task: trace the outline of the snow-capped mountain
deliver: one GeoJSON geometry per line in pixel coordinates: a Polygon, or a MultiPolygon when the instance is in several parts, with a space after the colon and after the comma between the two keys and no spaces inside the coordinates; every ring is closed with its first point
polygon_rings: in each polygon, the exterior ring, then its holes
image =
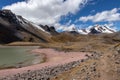
{"type": "MultiPolygon", "coordinates": [[[[13,13],[9,10],[0,10],[0,43],[7,43],[17,41],[21,41],[36,42],[49,42],[53,40],[51,38],[54,34],[54,36],[59,34],[61,34],[57,32],[53,26],[50,27],[46,25],[45,26],[43,25],[38,25],[34,23],[27,20],[21,16],[17,15],[13,13]]],[[[68,30],[72,29],[70,30],[72,31],[66,31],[64,32],[77,35],[82,34],[86,34],[84,35],[91,34],[106,33],[112,33],[117,32],[109,27],[110,26],[104,25],[94,25],[96,26],[91,26],[85,29],[78,29],[73,26],[68,30]]]]}
{"type": "Polygon", "coordinates": [[[13,13],[9,10],[0,10],[0,43],[7,43],[15,41],[23,41],[38,42],[48,42],[50,41],[50,37],[52,35],[48,32],[44,30],[44,29],[37,25],[27,20],[21,16],[19,16],[13,13]]]}
{"type": "Polygon", "coordinates": [[[95,26],[91,26],[85,29],[73,29],[80,34],[92,34],[105,33],[112,33],[117,32],[115,30],[106,25],[93,25],[95,26]]]}

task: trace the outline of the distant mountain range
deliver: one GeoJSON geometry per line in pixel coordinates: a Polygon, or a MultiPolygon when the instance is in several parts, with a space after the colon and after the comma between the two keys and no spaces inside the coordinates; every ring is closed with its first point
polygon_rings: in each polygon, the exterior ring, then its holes
{"type": "MultiPolygon", "coordinates": [[[[50,42],[52,41],[51,36],[54,36],[60,34],[62,33],[58,33],[53,26],[43,25],[36,25],[36,24],[25,19],[22,16],[16,15],[9,10],[0,10],[0,43],[7,43],[17,41],[22,41],[37,42],[50,42]]],[[[84,35],[91,34],[107,33],[112,33],[116,32],[116,31],[112,29],[107,26],[103,25],[97,25],[93,26],[89,27],[91,28],[82,29],[78,29],[74,28],[73,30],[68,32],[66,30],[65,33],[75,34],[79,35],[77,34],[86,34],[84,35]]],[[[63,31],[62,34],[64,33],[63,31]]]]}
{"type": "Polygon", "coordinates": [[[75,32],[79,34],[84,34],[85,35],[90,34],[94,34],[107,33],[112,33],[117,32],[115,30],[106,25],[93,25],[95,26],[91,26],[89,27],[84,29],[74,28],[71,30],[69,31],[71,32],[75,32]]]}

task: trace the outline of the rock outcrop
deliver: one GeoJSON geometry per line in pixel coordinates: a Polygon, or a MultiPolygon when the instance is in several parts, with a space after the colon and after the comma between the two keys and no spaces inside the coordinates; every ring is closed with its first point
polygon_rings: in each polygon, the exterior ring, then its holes
{"type": "Polygon", "coordinates": [[[52,34],[52,35],[56,35],[59,34],[55,29],[55,27],[54,26],[50,26],[46,25],[45,26],[41,25],[38,25],[41,27],[46,31],[52,34]]]}

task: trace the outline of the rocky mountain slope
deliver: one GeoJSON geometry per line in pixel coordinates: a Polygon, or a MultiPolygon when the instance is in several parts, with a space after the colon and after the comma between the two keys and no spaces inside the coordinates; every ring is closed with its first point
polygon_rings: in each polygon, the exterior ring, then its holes
{"type": "Polygon", "coordinates": [[[21,41],[36,42],[49,42],[51,41],[50,36],[51,38],[51,34],[48,32],[44,30],[44,29],[37,25],[29,21],[28,21],[21,16],[16,15],[9,10],[0,10],[0,43],[7,43],[17,41],[21,41]]]}
{"type": "Polygon", "coordinates": [[[55,26],[50,26],[50,27],[47,25],[43,26],[45,25],[38,25],[46,31],[53,35],[55,35],[59,34],[54,27],[55,26]]]}

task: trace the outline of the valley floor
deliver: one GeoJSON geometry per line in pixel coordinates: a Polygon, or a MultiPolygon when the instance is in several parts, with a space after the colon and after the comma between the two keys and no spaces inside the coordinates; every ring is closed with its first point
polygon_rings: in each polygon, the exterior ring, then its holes
{"type": "MultiPolygon", "coordinates": [[[[12,73],[16,73],[16,71],[22,73],[22,78],[25,78],[24,80],[29,77],[28,74],[33,76],[34,77],[29,79],[33,80],[37,80],[41,79],[46,80],[120,80],[120,44],[118,43],[111,43],[105,42],[101,40],[97,42],[97,39],[96,41],[92,41],[86,42],[87,41],[77,42],[59,43],[40,43],[37,45],[41,46],[41,49],[37,49],[32,52],[42,53],[46,53],[45,54],[47,57],[47,62],[42,64],[36,65],[30,66],[32,67],[27,67],[19,69],[13,69],[14,72],[12,73]],[[42,78],[37,76],[40,76],[42,73],[42,78]],[[70,52],[70,54],[67,54],[67,52],[70,52]],[[53,48],[54,49],[49,49],[49,48],[53,48]],[[51,66],[51,68],[49,67],[46,66],[51,66]],[[26,74],[26,72],[29,72],[29,73],[26,74]],[[43,74],[47,74],[48,75],[43,75],[43,74]],[[43,70],[43,66],[45,67],[43,70]],[[26,75],[28,76],[26,77],[25,75],[26,75]],[[87,60],[82,60],[85,59],[87,60]],[[29,71],[30,68],[30,72],[29,71]],[[37,73],[36,71],[37,69],[37,73]],[[56,54],[57,53],[59,54],[56,54]],[[63,65],[60,65],[61,64],[63,65]],[[36,76],[38,77],[35,77],[36,76]],[[35,79],[36,78],[38,79],[35,79]]],[[[6,75],[1,73],[9,73],[8,70],[6,70],[4,71],[0,71],[1,76],[6,75]]],[[[21,74],[16,74],[18,75],[14,75],[14,78],[20,76],[21,74]]],[[[11,80],[9,79],[2,79],[5,80],[11,80]]],[[[12,80],[14,80],[13,78],[12,76],[12,80]]],[[[12,69],[10,72],[11,73],[12,69]]]]}

